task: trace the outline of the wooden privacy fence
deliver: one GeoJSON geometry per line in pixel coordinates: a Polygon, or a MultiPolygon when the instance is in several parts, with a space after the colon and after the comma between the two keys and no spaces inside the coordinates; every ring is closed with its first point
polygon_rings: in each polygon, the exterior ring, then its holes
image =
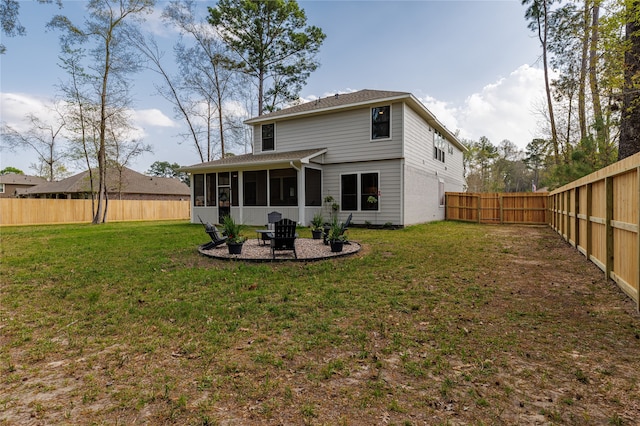
{"type": "Polygon", "coordinates": [[[616,282],[636,303],[640,311],[639,285],[640,281],[640,193],[640,152],[621,161],[555,190],[550,193],[550,224],[560,235],[605,272],[606,276],[616,282]]]}
{"type": "MultiPolygon", "coordinates": [[[[33,199],[1,198],[0,203],[0,226],[15,225],[51,224],[58,223],[90,223],[92,219],[92,205],[91,200],[68,199],[33,199]]],[[[186,219],[190,219],[190,201],[156,200],[109,200],[108,208],[107,221],[128,221],[186,219]]]]}
{"type": "Polygon", "coordinates": [[[462,193],[446,192],[446,219],[493,224],[548,224],[548,193],[462,193]]]}

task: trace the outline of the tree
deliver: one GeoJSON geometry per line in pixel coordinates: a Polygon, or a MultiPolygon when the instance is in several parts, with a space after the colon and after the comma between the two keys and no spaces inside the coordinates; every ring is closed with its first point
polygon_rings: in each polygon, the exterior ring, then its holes
{"type": "Polygon", "coordinates": [[[257,88],[258,114],[262,115],[264,111],[273,111],[283,103],[297,98],[299,92],[309,76],[318,66],[315,56],[326,36],[319,27],[306,26],[306,15],[295,0],[220,0],[215,8],[209,7],[209,21],[218,31],[222,39],[239,57],[232,62],[238,69],[252,78],[257,88]]]}
{"type": "Polygon", "coordinates": [[[539,189],[540,185],[540,174],[545,165],[549,142],[543,139],[537,138],[527,144],[526,148],[525,157],[523,161],[527,168],[533,172],[532,185],[539,189]]]}
{"type": "Polygon", "coordinates": [[[107,180],[107,144],[109,133],[114,134],[108,127],[112,116],[122,113],[130,103],[128,96],[128,76],[140,69],[139,57],[128,42],[128,35],[136,30],[130,22],[140,18],[141,14],[150,12],[154,4],[154,0],[90,0],[87,5],[90,16],[83,27],[76,26],[65,16],[59,15],[54,17],[48,25],[63,31],[61,39],[63,46],[67,46],[91,44],[92,63],[91,69],[94,73],[88,76],[93,88],[93,103],[98,106],[97,121],[96,120],[98,181],[97,204],[92,223],[96,224],[106,221],[108,205],[107,180]]]}
{"type": "Polygon", "coordinates": [[[178,28],[181,34],[181,38],[174,48],[176,62],[179,67],[179,73],[173,76],[162,62],[163,53],[159,49],[155,40],[140,38],[134,42],[151,63],[151,69],[160,74],[165,84],[156,87],[158,92],[173,105],[177,115],[184,120],[188,128],[188,133],[184,135],[185,140],[191,140],[202,162],[213,160],[216,156],[224,157],[230,144],[227,136],[232,134],[238,125],[236,117],[227,106],[233,100],[232,96],[242,92],[243,74],[232,68],[229,56],[233,54],[216,36],[214,29],[205,21],[199,21],[196,17],[196,2],[190,1],[172,1],[164,10],[162,16],[164,20],[178,28]]]}
{"type": "MultiPolygon", "coordinates": [[[[20,2],[17,0],[1,0],[0,5],[0,24],[3,34],[8,37],[23,36],[26,34],[26,28],[19,22],[19,16],[20,2]]],[[[6,53],[6,47],[0,43],[0,54],[6,53]]],[[[38,0],[39,3],[52,3],[52,0],[38,0]]],[[[59,7],[62,7],[62,0],[55,0],[59,7]]]]}
{"type": "Polygon", "coordinates": [[[627,7],[628,19],[626,26],[625,35],[629,44],[628,49],[625,54],[624,85],[622,96],[622,107],[621,130],[618,157],[619,161],[640,151],[640,0],[630,0],[627,7]]]}
{"type": "Polygon", "coordinates": [[[178,170],[181,166],[176,163],[170,163],[166,161],[155,161],[150,167],[146,174],[152,176],[164,177],[169,178],[178,178],[183,182],[189,184],[189,177],[187,173],[178,170]]]}
{"type": "Polygon", "coordinates": [[[0,133],[8,148],[12,150],[21,149],[29,150],[35,152],[38,160],[38,164],[33,164],[32,167],[38,174],[52,182],[65,175],[66,169],[62,163],[65,158],[65,151],[60,142],[61,133],[66,124],[58,104],[55,104],[53,110],[55,117],[52,121],[46,121],[31,113],[26,116],[27,128],[24,132],[14,127],[4,123],[0,129],[0,133]]]}
{"type": "Polygon", "coordinates": [[[560,160],[559,155],[558,138],[554,114],[552,94],[549,73],[548,46],[549,23],[550,9],[553,0],[522,0],[522,5],[529,5],[525,13],[525,17],[530,21],[529,28],[536,33],[541,44],[542,50],[543,67],[545,83],[548,113],[552,141],[556,164],[560,160]]]}
{"type": "Polygon", "coordinates": [[[10,166],[8,166],[0,170],[0,175],[11,174],[17,174],[24,175],[24,172],[20,169],[10,166]]]}

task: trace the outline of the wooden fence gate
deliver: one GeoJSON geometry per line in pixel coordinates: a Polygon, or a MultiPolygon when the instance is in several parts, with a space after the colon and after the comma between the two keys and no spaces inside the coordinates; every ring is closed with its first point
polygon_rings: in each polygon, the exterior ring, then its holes
{"type": "Polygon", "coordinates": [[[446,219],[491,224],[548,224],[548,193],[462,193],[446,192],[446,219]]]}

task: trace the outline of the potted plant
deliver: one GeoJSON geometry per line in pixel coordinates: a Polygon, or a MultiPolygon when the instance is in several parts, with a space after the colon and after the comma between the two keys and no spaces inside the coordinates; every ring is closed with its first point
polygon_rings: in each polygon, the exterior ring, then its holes
{"type": "Polygon", "coordinates": [[[227,243],[229,254],[241,254],[242,249],[243,245],[247,238],[240,235],[245,226],[242,224],[236,223],[234,219],[229,215],[228,215],[223,218],[223,225],[222,223],[223,232],[227,237],[227,243]]]}
{"type": "Polygon", "coordinates": [[[331,252],[342,252],[344,243],[347,242],[347,238],[344,232],[343,225],[335,219],[332,222],[328,232],[327,240],[331,248],[331,252]]]}
{"type": "Polygon", "coordinates": [[[316,213],[313,218],[311,222],[311,232],[312,230],[313,239],[320,239],[322,238],[324,219],[321,213],[316,213]]]}

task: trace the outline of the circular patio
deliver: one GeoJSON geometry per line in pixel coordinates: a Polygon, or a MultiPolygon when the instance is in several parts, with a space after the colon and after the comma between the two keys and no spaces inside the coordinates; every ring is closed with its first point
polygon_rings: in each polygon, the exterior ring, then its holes
{"type": "Polygon", "coordinates": [[[226,244],[222,244],[209,250],[205,250],[199,247],[199,253],[208,257],[226,260],[239,260],[251,262],[297,261],[314,261],[351,255],[360,251],[361,247],[359,243],[351,241],[343,246],[343,251],[335,253],[331,251],[330,246],[324,244],[323,240],[317,240],[306,238],[297,238],[295,241],[297,260],[294,256],[293,251],[277,251],[275,259],[272,258],[271,249],[269,243],[265,244],[260,240],[254,238],[248,240],[244,243],[241,255],[235,255],[229,254],[226,244]]]}

